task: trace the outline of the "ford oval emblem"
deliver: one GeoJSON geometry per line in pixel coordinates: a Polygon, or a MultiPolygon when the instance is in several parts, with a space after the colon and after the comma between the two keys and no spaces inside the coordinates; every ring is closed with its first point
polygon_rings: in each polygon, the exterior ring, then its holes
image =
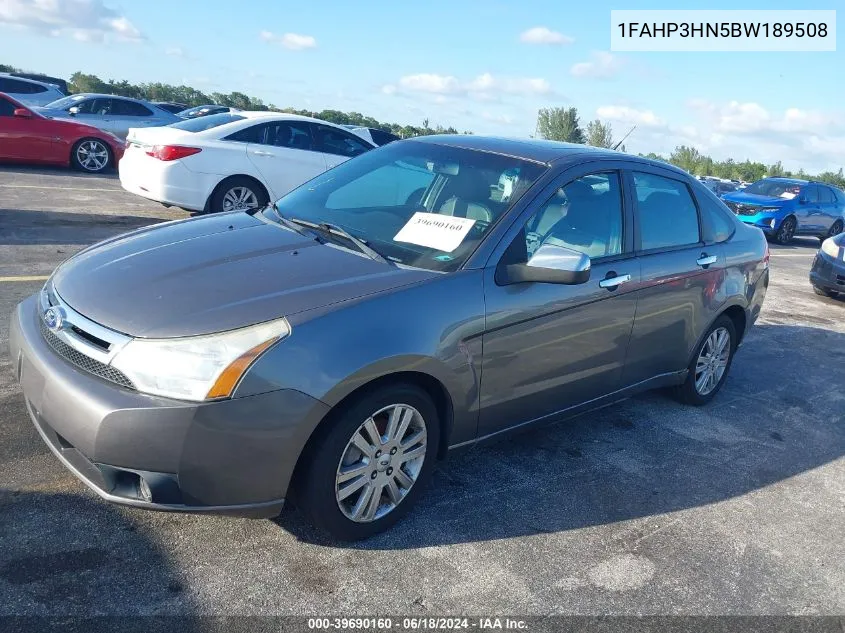
{"type": "Polygon", "coordinates": [[[53,307],[49,307],[43,314],[44,321],[48,328],[54,331],[58,331],[61,330],[64,323],[64,316],[62,308],[53,307]]]}

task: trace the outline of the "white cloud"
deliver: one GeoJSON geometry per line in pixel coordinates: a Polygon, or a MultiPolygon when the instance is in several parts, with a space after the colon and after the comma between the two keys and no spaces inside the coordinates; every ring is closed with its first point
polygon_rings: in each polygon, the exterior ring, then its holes
{"type": "Polygon", "coordinates": [[[496,76],[486,72],[472,79],[463,81],[451,75],[443,75],[428,73],[402,76],[396,84],[389,84],[382,87],[383,94],[408,93],[424,93],[439,96],[441,102],[447,97],[467,97],[483,101],[492,101],[503,94],[527,96],[550,95],[554,92],[550,83],[544,78],[496,76]]]}
{"type": "Polygon", "coordinates": [[[555,31],[543,26],[528,29],[520,34],[520,42],[530,44],[553,45],[562,45],[574,43],[574,39],[559,32],[555,31]]]}
{"type": "Polygon", "coordinates": [[[638,125],[639,126],[657,128],[665,127],[666,123],[651,110],[640,110],[632,108],[628,106],[613,105],[599,107],[596,111],[596,116],[600,119],[606,119],[611,121],[638,125]]]}
{"type": "Polygon", "coordinates": [[[184,50],[180,47],[170,47],[165,50],[165,54],[172,57],[185,58],[186,54],[184,50]]]}
{"type": "Polygon", "coordinates": [[[606,51],[594,51],[591,55],[590,61],[576,63],[571,67],[570,72],[574,77],[593,78],[608,78],[613,76],[619,72],[623,66],[622,61],[616,56],[606,51]]]}
{"type": "Polygon", "coordinates": [[[504,114],[499,114],[493,113],[486,111],[482,111],[480,116],[483,120],[504,125],[512,125],[514,121],[512,117],[504,114]]]}
{"type": "Polygon", "coordinates": [[[261,31],[260,38],[265,41],[277,43],[286,48],[292,50],[301,50],[315,48],[317,47],[317,41],[313,36],[294,33],[275,34],[269,31],[261,31]]]}
{"type": "Polygon", "coordinates": [[[0,24],[26,29],[55,37],[68,35],[79,41],[103,41],[107,38],[136,42],[145,39],[144,35],[124,16],[104,4],[102,0],[0,0],[0,24]]]}

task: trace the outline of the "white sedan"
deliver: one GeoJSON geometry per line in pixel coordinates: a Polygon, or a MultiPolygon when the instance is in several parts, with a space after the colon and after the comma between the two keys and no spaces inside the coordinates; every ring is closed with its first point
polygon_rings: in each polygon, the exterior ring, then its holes
{"type": "Polygon", "coordinates": [[[163,127],[129,129],[125,153],[119,164],[119,175],[123,189],[168,206],[176,206],[190,211],[215,212],[259,207],[279,198],[296,187],[340,163],[375,147],[372,143],[338,126],[319,120],[290,114],[240,111],[219,114],[187,120],[163,127]]]}

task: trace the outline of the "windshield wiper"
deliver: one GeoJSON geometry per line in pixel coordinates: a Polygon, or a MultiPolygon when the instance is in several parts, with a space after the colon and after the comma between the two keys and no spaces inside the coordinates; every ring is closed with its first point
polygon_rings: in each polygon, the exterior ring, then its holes
{"type": "Polygon", "coordinates": [[[260,209],[256,209],[255,212],[263,211],[270,207],[281,224],[286,227],[305,237],[320,240],[319,236],[311,232],[304,231],[300,223],[295,222],[283,215],[279,210],[274,203],[268,203],[266,206],[260,209]]]}
{"type": "Polygon", "coordinates": [[[351,242],[364,254],[374,260],[391,265],[396,265],[376,250],[370,246],[363,240],[353,235],[339,225],[328,222],[323,222],[315,223],[297,218],[288,218],[288,221],[294,223],[332,235],[336,235],[342,237],[351,242]]]}

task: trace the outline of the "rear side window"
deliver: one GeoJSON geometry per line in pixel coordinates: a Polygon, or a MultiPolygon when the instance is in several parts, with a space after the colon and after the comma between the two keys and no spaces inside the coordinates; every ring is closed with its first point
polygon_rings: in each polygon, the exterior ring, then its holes
{"type": "Polygon", "coordinates": [[[115,99],[113,102],[112,110],[111,114],[125,116],[132,116],[141,117],[152,116],[152,111],[147,108],[142,104],[130,101],[115,99]]]}
{"type": "Polygon", "coordinates": [[[820,202],[826,204],[835,203],[835,196],[832,190],[826,187],[819,187],[820,195],[820,202]]]}
{"type": "Polygon", "coordinates": [[[642,172],[633,172],[637,203],[641,246],[642,250],[662,249],[695,244],[700,241],[699,223],[697,209],[687,185],[681,181],[642,172]]]}
{"type": "Polygon", "coordinates": [[[819,188],[815,186],[810,186],[804,188],[801,192],[801,197],[809,203],[819,203],[819,188]]]}
{"type": "Polygon", "coordinates": [[[399,139],[399,137],[395,135],[381,130],[375,129],[370,129],[370,133],[374,141],[377,145],[382,146],[399,139]]]}
{"type": "MultiPolygon", "coordinates": [[[[251,143],[264,143],[264,132],[267,127],[263,124],[253,125],[226,136],[223,140],[251,143]]],[[[211,116],[192,120],[192,122],[213,118],[220,115],[213,115],[211,116]]],[[[243,117],[237,117],[235,120],[245,118],[243,117]]]]}
{"type": "Polygon", "coordinates": [[[716,243],[727,241],[735,233],[735,226],[731,216],[731,211],[726,207],[722,201],[705,193],[698,193],[697,198],[701,215],[703,232],[705,241],[716,243]]]}
{"type": "Polygon", "coordinates": [[[6,77],[0,77],[0,92],[20,94],[29,94],[29,87],[31,84],[6,77]]]}
{"type": "Polygon", "coordinates": [[[171,127],[190,132],[199,132],[232,122],[242,120],[246,118],[235,114],[227,113],[212,115],[179,121],[169,125],[171,127]]]}
{"type": "Polygon", "coordinates": [[[335,128],[321,125],[315,125],[315,149],[321,152],[350,157],[356,156],[369,150],[372,147],[358,137],[354,135],[335,128]]]}

